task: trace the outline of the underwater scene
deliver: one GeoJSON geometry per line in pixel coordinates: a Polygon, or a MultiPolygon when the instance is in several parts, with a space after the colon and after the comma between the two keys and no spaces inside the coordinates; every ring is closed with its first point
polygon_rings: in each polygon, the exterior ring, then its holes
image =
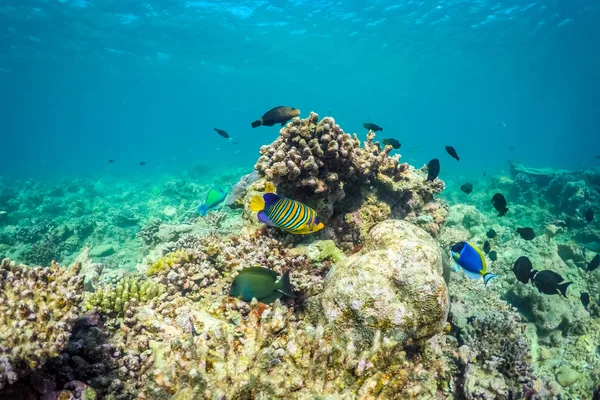
{"type": "Polygon", "coordinates": [[[5,156],[0,164],[0,400],[139,399],[284,400],[411,399],[451,400],[600,399],[600,22],[600,3],[596,0],[350,0],[342,2],[326,0],[0,0],[0,137],[5,156]]]}

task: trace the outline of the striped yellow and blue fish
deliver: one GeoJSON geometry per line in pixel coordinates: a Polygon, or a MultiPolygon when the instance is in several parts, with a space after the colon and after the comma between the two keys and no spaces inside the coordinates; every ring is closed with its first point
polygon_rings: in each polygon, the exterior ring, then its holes
{"type": "Polygon", "coordinates": [[[260,221],[270,226],[277,227],[293,234],[309,234],[321,230],[324,226],[315,210],[298,201],[286,198],[273,193],[264,193],[263,196],[254,196],[251,201],[250,206],[251,210],[257,212],[257,216],[260,221]]]}
{"type": "Polygon", "coordinates": [[[490,280],[496,277],[497,275],[487,272],[487,266],[484,254],[475,246],[468,242],[459,242],[452,246],[451,251],[452,257],[456,263],[455,271],[458,271],[461,267],[469,278],[474,279],[484,278],[483,279],[486,286],[490,280]]]}

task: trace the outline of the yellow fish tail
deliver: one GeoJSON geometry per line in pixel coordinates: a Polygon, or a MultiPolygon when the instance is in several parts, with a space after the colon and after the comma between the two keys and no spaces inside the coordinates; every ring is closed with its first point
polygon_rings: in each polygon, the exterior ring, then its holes
{"type": "Polygon", "coordinates": [[[251,200],[250,205],[250,209],[254,212],[258,212],[264,210],[265,206],[265,204],[264,199],[260,196],[254,196],[251,200]]]}

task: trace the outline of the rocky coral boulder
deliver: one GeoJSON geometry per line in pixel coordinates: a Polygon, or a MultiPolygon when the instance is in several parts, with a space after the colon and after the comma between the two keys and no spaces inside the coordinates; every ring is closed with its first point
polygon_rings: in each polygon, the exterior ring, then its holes
{"type": "Polygon", "coordinates": [[[22,265],[18,265],[5,258],[0,266],[0,389],[15,382],[31,370],[44,364],[48,358],[57,356],[67,345],[73,324],[79,316],[83,290],[83,276],[77,276],[78,268],[69,269],[59,267],[55,262],[50,268],[30,268],[22,265]]]}
{"type": "Polygon", "coordinates": [[[408,344],[415,340],[428,338],[440,332],[446,321],[449,305],[448,290],[443,278],[443,258],[439,246],[427,232],[405,221],[397,220],[387,220],[374,226],[361,251],[336,264],[326,278],[323,293],[314,300],[317,304],[312,304],[312,318],[323,321],[358,346],[368,346],[376,336],[381,335],[397,342],[408,344]]]}

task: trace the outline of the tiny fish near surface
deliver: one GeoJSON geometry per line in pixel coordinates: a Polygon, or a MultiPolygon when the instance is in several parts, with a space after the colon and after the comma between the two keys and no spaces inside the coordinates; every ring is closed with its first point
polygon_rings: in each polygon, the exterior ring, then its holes
{"type": "Polygon", "coordinates": [[[525,240],[532,240],[536,237],[535,233],[533,229],[529,227],[525,227],[527,228],[517,228],[517,233],[525,240]]]}
{"type": "Polygon", "coordinates": [[[506,214],[509,210],[507,207],[507,203],[505,198],[504,197],[501,193],[497,193],[493,196],[492,201],[492,203],[497,211],[499,212],[498,216],[500,217],[506,215],[506,214]]]}
{"type": "Polygon", "coordinates": [[[447,152],[450,156],[454,158],[458,161],[460,160],[460,158],[457,153],[455,149],[451,146],[445,146],[445,148],[447,152]]]}
{"type": "Polygon", "coordinates": [[[230,137],[230,135],[224,130],[216,128],[213,129],[221,136],[227,139],[231,138],[230,137]]]}
{"type": "Polygon", "coordinates": [[[440,166],[439,159],[431,159],[427,165],[428,171],[428,175],[426,181],[431,181],[435,180],[438,176],[440,171],[440,166]]]}
{"type": "Polygon", "coordinates": [[[373,123],[364,123],[363,126],[366,129],[370,130],[374,132],[381,131],[383,131],[383,128],[373,123]]]}

